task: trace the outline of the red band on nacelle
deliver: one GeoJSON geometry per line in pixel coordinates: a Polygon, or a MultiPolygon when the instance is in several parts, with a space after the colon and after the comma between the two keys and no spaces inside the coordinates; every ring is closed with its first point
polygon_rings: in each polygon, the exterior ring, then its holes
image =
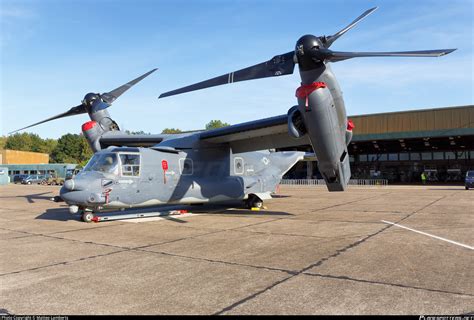
{"type": "Polygon", "coordinates": [[[325,88],[327,87],[325,83],[323,82],[315,82],[306,85],[302,84],[299,88],[298,87],[295,94],[297,98],[304,98],[306,99],[305,104],[306,107],[308,107],[308,96],[314,91],[320,88],[325,88]]]}
{"type": "Polygon", "coordinates": [[[352,131],[355,126],[352,120],[349,119],[347,122],[347,129],[348,131],[352,131]]]}
{"type": "Polygon", "coordinates": [[[301,98],[305,98],[311,94],[311,93],[317,89],[321,88],[325,88],[327,87],[325,83],[323,82],[314,82],[312,83],[307,85],[303,85],[303,83],[296,91],[296,97],[301,98]]]}
{"type": "Polygon", "coordinates": [[[82,126],[82,130],[83,132],[87,131],[91,129],[97,125],[97,122],[95,121],[89,121],[85,123],[82,126]]]}

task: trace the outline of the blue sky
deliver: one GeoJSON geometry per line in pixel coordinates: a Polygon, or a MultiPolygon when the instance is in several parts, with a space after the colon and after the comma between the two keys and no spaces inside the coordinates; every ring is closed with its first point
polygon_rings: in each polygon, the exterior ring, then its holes
{"type": "MultiPolygon", "coordinates": [[[[296,102],[294,94],[299,82],[299,73],[288,76],[237,83],[158,100],[160,93],[268,60],[275,55],[290,51],[299,37],[304,34],[327,35],[335,33],[368,8],[378,5],[379,9],[338,40],[330,49],[341,51],[392,51],[449,48],[459,48],[454,53],[440,58],[361,58],[331,64],[343,90],[348,114],[361,114],[473,104],[473,0],[435,1],[322,1],[246,0],[130,1],[0,0],[0,134],[5,135],[11,131],[65,111],[79,104],[86,92],[106,92],[155,67],[160,69],[119,98],[109,110],[122,129],[160,133],[165,126],[186,130],[199,129],[212,119],[219,119],[233,124],[286,113],[296,102]]],[[[79,133],[81,125],[89,119],[86,114],[43,124],[27,130],[43,137],[56,138],[68,132],[79,133]]]]}

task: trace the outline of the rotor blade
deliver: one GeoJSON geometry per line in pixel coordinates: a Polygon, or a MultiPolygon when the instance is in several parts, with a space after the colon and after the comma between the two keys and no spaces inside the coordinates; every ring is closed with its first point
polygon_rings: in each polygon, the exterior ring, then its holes
{"type": "Polygon", "coordinates": [[[87,112],[85,107],[82,104],[72,108],[66,112],[57,115],[47,119],[28,126],[8,133],[10,134],[15,133],[15,132],[29,128],[46,122],[57,119],[61,118],[80,114],[85,113],[87,112]]]}
{"type": "Polygon", "coordinates": [[[337,39],[348,31],[352,28],[359,22],[366,17],[376,10],[379,7],[375,7],[366,11],[358,17],[347,26],[335,34],[327,37],[323,37],[323,44],[324,42],[326,48],[329,48],[337,39]]]}
{"type": "Polygon", "coordinates": [[[164,93],[158,97],[161,98],[197,90],[235,82],[250,80],[283,75],[292,74],[295,66],[294,58],[294,51],[292,51],[281,55],[277,55],[268,61],[243,69],[207,80],[201,82],[164,93]]]}
{"type": "Polygon", "coordinates": [[[329,50],[320,49],[319,51],[318,58],[321,57],[328,61],[335,62],[344,60],[352,58],[363,57],[437,57],[445,55],[457,50],[455,49],[425,50],[419,51],[413,51],[391,52],[341,52],[329,50]]]}
{"type": "Polygon", "coordinates": [[[156,68],[152,70],[129,82],[109,92],[105,93],[101,95],[102,100],[109,104],[111,104],[121,95],[134,85],[145,78],[152,73],[158,69],[156,68]]]}

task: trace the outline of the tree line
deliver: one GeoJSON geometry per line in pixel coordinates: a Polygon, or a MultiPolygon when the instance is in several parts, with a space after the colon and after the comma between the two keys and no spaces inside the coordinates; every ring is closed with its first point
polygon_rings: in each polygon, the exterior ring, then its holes
{"type": "MultiPolygon", "coordinates": [[[[42,139],[38,134],[26,133],[17,133],[13,135],[0,137],[0,150],[4,149],[25,151],[45,153],[50,154],[50,163],[75,163],[84,166],[92,155],[92,151],[89,146],[87,141],[82,134],[73,134],[69,133],[62,136],[58,139],[42,139]]],[[[206,124],[206,130],[229,126],[229,124],[218,120],[212,120],[206,124]]],[[[182,130],[175,128],[166,128],[162,130],[162,134],[171,134],[182,133],[182,130]]],[[[149,134],[142,131],[129,131],[125,131],[130,134],[149,134]]]]}

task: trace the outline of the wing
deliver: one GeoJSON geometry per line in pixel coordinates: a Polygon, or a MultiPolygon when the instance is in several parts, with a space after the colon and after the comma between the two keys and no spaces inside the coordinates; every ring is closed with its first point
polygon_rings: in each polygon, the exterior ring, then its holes
{"type": "Polygon", "coordinates": [[[100,139],[100,143],[103,149],[109,146],[119,146],[142,147],[150,147],[155,145],[161,142],[170,136],[169,134],[145,134],[133,135],[118,131],[111,131],[105,133],[100,139]]]}
{"type": "Polygon", "coordinates": [[[310,145],[307,135],[299,139],[295,139],[289,136],[288,131],[288,115],[283,115],[247,122],[213,130],[206,131],[199,133],[201,141],[205,141],[210,143],[223,144],[221,143],[229,144],[234,153],[253,151],[267,149],[291,147],[305,145],[310,145]]]}

